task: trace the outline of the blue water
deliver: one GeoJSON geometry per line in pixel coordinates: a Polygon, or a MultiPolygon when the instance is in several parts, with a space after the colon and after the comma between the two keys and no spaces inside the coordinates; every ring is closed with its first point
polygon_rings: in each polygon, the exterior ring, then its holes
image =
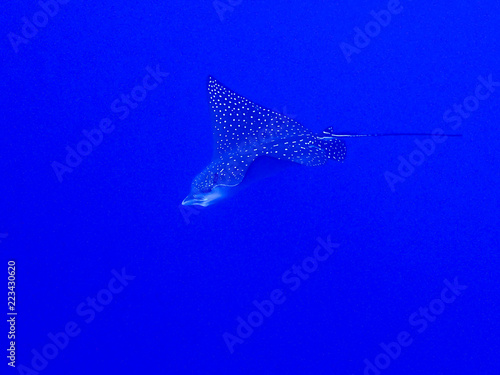
{"type": "Polygon", "coordinates": [[[499,374],[498,211],[498,133],[500,94],[499,45],[500,3],[492,1],[477,2],[355,1],[348,2],[222,1],[114,2],[52,1],[43,6],[35,1],[5,2],[1,10],[2,54],[1,103],[2,107],[0,223],[0,270],[3,293],[1,374],[499,374]],[[179,206],[189,192],[191,181],[212,159],[212,134],[206,84],[209,75],[256,103],[286,114],[316,133],[332,125],[340,134],[407,133],[464,134],[460,137],[414,136],[348,139],[345,163],[331,161],[320,167],[293,166],[257,180],[228,199],[202,210],[179,206]],[[15,315],[7,315],[7,261],[15,260],[15,315]],[[14,340],[14,359],[5,358],[14,340]],[[12,325],[16,338],[6,338],[12,325]]]}

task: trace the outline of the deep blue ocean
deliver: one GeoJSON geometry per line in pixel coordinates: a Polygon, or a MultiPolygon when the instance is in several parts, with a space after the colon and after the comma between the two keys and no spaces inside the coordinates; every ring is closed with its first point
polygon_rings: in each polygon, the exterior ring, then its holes
{"type": "Polygon", "coordinates": [[[142,2],[26,0],[3,2],[1,9],[1,183],[0,206],[1,374],[43,375],[116,374],[362,374],[500,375],[499,220],[500,3],[496,1],[419,2],[407,0],[330,2],[225,0],[142,2]],[[207,207],[180,205],[189,192],[193,178],[211,162],[214,144],[207,86],[209,76],[251,101],[291,118],[317,134],[331,126],[339,134],[419,133],[433,135],[345,138],[347,158],[315,167],[283,162],[250,166],[255,179],[230,197],[207,207]]]}

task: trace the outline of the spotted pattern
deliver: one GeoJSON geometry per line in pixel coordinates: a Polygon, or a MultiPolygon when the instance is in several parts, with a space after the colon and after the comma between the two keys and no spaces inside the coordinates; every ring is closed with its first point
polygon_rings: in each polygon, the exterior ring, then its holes
{"type": "Polygon", "coordinates": [[[318,137],[296,121],[284,115],[256,104],[234,92],[217,81],[213,77],[209,77],[208,85],[209,99],[212,115],[213,131],[215,147],[213,160],[193,181],[192,190],[201,193],[210,192],[214,186],[236,186],[242,181],[251,163],[259,156],[265,155],[284,160],[288,160],[309,166],[316,166],[324,164],[329,159],[342,161],[345,157],[345,145],[343,141],[335,138],[326,139],[329,134],[327,129],[322,135],[318,137]]]}

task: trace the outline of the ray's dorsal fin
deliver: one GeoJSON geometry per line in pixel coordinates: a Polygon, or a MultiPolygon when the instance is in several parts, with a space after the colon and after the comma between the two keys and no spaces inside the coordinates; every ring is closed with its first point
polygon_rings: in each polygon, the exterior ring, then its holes
{"type": "Polygon", "coordinates": [[[259,105],[249,100],[223,85],[213,77],[209,75],[208,82],[209,103],[211,110],[213,131],[215,147],[215,156],[237,149],[249,142],[261,142],[267,139],[281,139],[292,134],[299,136],[313,134],[296,121],[282,114],[259,105]]]}

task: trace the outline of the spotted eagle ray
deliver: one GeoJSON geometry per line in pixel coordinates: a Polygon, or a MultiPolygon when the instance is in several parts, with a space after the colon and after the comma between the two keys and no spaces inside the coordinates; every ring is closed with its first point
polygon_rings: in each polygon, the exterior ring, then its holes
{"type": "Polygon", "coordinates": [[[373,134],[334,134],[332,127],[328,127],[321,134],[316,134],[288,116],[263,107],[234,92],[210,76],[208,82],[209,103],[211,108],[214,143],[214,155],[211,163],[193,179],[190,194],[183,200],[182,205],[192,205],[207,206],[226,196],[228,192],[242,182],[251,164],[260,156],[265,156],[293,162],[307,166],[317,166],[325,164],[328,160],[343,161],[346,156],[346,145],[342,137],[361,137],[395,135],[431,135],[429,134],[399,133],[373,134]]]}

